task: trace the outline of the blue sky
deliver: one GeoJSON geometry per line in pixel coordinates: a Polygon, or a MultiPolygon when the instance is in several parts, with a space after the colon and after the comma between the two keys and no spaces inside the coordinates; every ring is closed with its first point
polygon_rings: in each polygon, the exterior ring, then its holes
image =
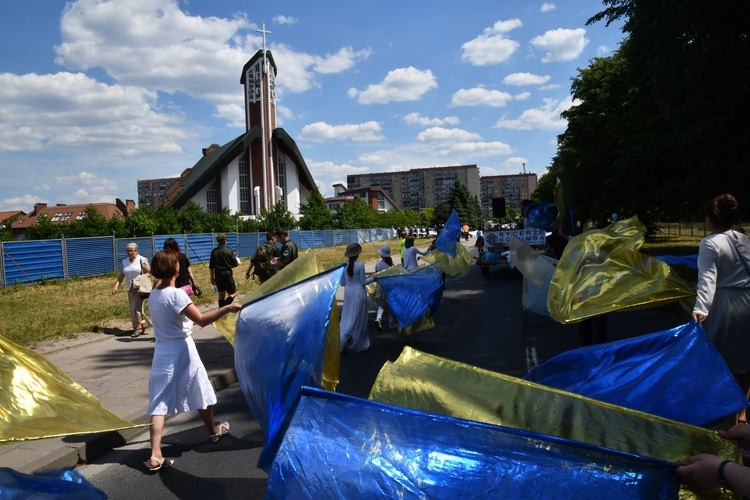
{"type": "Polygon", "coordinates": [[[136,180],[176,176],[199,161],[202,147],[225,143],[245,131],[240,69],[262,46],[261,25],[271,32],[266,41],[277,65],[277,123],[294,138],[324,196],[333,195],[333,183],[346,183],[347,174],[406,170],[424,167],[477,164],[483,177],[527,171],[542,175],[556,153],[556,138],[567,126],[559,113],[571,106],[570,81],[595,57],[610,55],[624,38],[618,26],[584,25],[587,19],[604,8],[599,0],[564,0],[546,3],[523,0],[474,0],[466,2],[427,0],[363,2],[293,0],[260,2],[221,0],[27,0],[12,2],[0,1],[0,166],[4,178],[0,186],[0,210],[31,210],[36,202],[72,204],[137,199],[136,180]]]}

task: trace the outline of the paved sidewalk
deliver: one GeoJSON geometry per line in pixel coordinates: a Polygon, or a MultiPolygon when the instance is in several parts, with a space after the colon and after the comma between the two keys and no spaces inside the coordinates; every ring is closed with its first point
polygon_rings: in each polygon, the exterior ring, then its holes
{"type": "MultiPolygon", "coordinates": [[[[146,334],[134,339],[129,338],[129,329],[121,336],[99,333],[81,333],[74,339],[66,339],[42,344],[34,349],[100,400],[107,409],[129,422],[146,424],[150,418],[145,413],[148,405],[148,381],[154,346],[153,328],[149,328],[146,334]]],[[[0,445],[0,467],[8,467],[23,473],[31,473],[48,469],[58,469],[88,462],[138,437],[147,431],[147,427],[130,430],[36,440],[0,445]]],[[[199,353],[215,389],[219,391],[236,382],[233,348],[213,325],[202,328],[196,325],[193,330],[193,336],[199,353]]],[[[364,264],[368,273],[374,272],[375,261],[364,264]]],[[[344,288],[340,287],[337,293],[339,307],[343,300],[344,288]]],[[[217,304],[213,303],[207,309],[217,308],[217,304]]]]}

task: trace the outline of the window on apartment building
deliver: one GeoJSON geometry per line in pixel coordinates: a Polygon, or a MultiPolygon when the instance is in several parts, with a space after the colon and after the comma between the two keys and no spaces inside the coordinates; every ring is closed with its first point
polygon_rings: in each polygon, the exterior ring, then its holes
{"type": "Polygon", "coordinates": [[[215,181],[209,185],[206,190],[206,211],[209,212],[214,213],[218,212],[217,193],[216,181],[215,181]]]}
{"type": "Polygon", "coordinates": [[[240,158],[238,163],[239,167],[239,199],[240,213],[247,215],[251,213],[249,197],[248,169],[247,154],[245,153],[240,158]]]}

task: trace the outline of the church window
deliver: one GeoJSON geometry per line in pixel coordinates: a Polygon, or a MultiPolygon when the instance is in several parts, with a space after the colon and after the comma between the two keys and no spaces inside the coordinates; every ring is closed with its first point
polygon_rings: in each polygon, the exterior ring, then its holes
{"type": "Polygon", "coordinates": [[[282,193],[286,193],[286,175],[285,156],[280,154],[279,153],[278,160],[278,171],[277,173],[278,185],[281,189],[282,194],[279,201],[283,200],[284,194],[282,193]]]}
{"type": "Polygon", "coordinates": [[[216,180],[206,188],[206,212],[213,213],[218,212],[217,193],[216,180]]]}
{"type": "Polygon", "coordinates": [[[249,201],[248,171],[247,153],[244,153],[239,160],[239,189],[240,209],[240,213],[247,215],[251,213],[249,201]]]}

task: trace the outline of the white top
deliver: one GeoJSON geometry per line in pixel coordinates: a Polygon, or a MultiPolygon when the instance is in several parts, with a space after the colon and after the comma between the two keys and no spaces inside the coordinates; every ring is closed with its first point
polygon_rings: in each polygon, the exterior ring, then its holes
{"type": "Polygon", "coordinates": [[[418,267],[417,255],[427,255],[429,250],[421,250],[415,246],[411,246],[413,247],[405,248],[404,252],[403,267],[408,270],[418,267]]]}
{"type": "Polygon", "coordinates": [[[131,262],[129,257],[127,257],[122,261],[123,273],[125,277],[126,281],[126,286],[129,290],[132,280],[143,272],[145,274],[145,270],[142,271],[141,262],[148,264],[148,260],[144,257],[138,255],[136,259],[131,262]]]}
{"type": "Polygon", "coordinates": [[[750,238],[743,234],[733,230],[729,230],[723,233],[712,234],[703,239],[700,244],[698,258],[698,274],[697,295],[693,312],[700,312],[708,316],[717,288],[745,288],[750,287],[750,238]]]}
{"type": "Polygon", "coordinates": [[[170,339],[185,338],[191,335],[193,326],[193,322],[185,316],[181,314],[192,302],[184,290],[173,287],[169,287],[162,289],[154,288],[149,298],[149,307],[152,320],[157,341],[161,339],[165,340],[170,339]]]}

